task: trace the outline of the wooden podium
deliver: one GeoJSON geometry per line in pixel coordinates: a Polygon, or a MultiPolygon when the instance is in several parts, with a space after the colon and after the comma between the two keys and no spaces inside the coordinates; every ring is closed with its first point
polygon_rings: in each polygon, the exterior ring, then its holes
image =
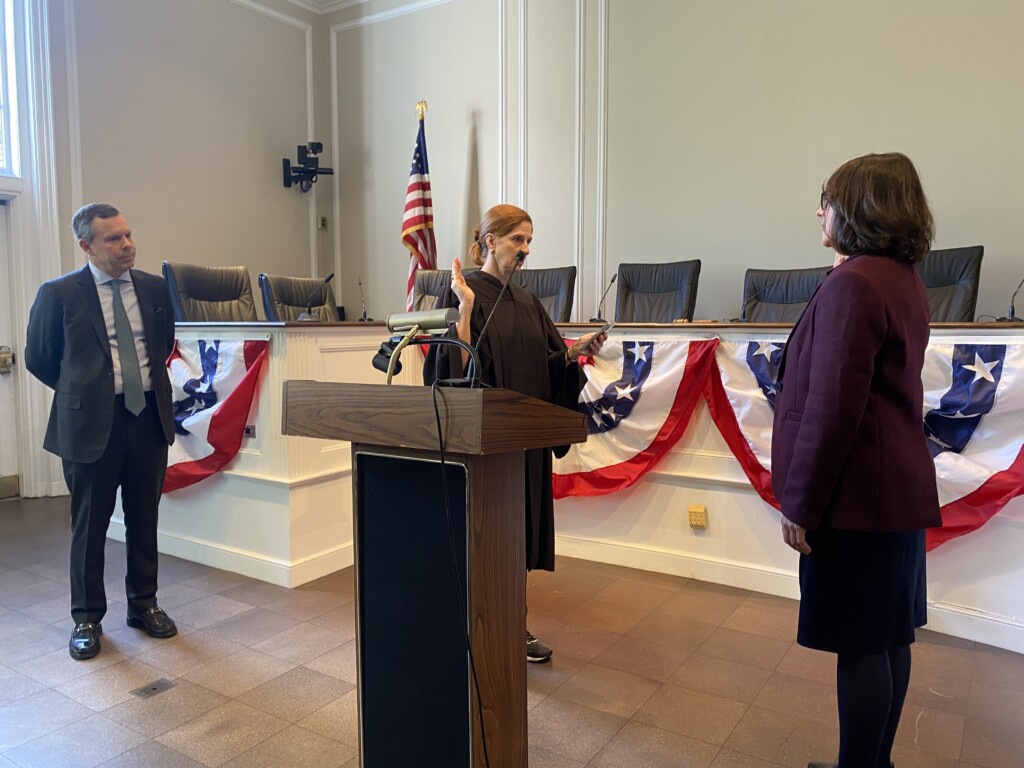
{"type": "Polygon", "coordinates": [[[467,632],[476,668],[490,767],[528,768],[525,639],[525,589],[524,450],[585,441],[587,434],[584,416],[505,389],[437,388],[436,401],[446,453],[442,476],[435,402],[429,387],[287,381],[284,385],[283,432],[288,435],[352,441],[352,452],[360,754],[363,768],[397,767],[483,768],[481,721],[466,648],[467,632]]]}

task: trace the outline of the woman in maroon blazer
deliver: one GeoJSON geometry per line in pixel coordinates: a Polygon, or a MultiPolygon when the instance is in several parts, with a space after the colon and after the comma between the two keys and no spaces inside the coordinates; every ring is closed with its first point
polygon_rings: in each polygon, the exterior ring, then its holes
{"type": "Polygon", "coordinates": [[[822,244],[836,251],[835,264],[792,331],[780,367],[781,390],[776,402],[772,449],[772,488],[781,505],[784,541],[799,552],[801,596],[798,635],[800,645],[836,653],[840,730],[839,768],[887,768],[909,680],[915,628],[926,623],[924,528],[940,525],[934,468],[924,437],[922,367],[929,334],[929,307],[923,284],[915,268],[930,248],[934,224],[917,172],[907,156],[893,153],[866,156],[846,162],[824,183],[818,215],[822,220],[822,244]]]}

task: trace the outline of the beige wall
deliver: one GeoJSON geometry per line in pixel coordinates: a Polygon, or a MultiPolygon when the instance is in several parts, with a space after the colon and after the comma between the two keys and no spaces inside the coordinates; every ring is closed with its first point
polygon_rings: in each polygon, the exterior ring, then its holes
{"type": "MultiPolygon", "coordinates": [[[[141,269],[158,273],[163,259],[220,266],[247,264],[255,287],[258,272],[310,275],[314,263],[313,196],[282,187],[281,158],[295,159],[295,146],[312,138],[311,111],[312,15],[289,3],[207,0],[140,2],[133,0],[51,0],[58,168],[62,222],[83,202],[108,201],[120,207],[134,227],[141,269]]],[[[61,243],[66,268],[84,263],[68,230],[61,243]]]]}
{"type": "MultiPolygon", "coordinates": [[[[1002,316],[1024,261],[1015,234],[1024,188],[1024,100],[1017,97],[1024,65],[1024,6],[1015,0],[919,0],[834,3],[806,0],[767,3],[750,0],[371,0],[320,16],[286,0],[51,0],[57,151],[62,221],[84,200],[110,199],[123,208],[137,230],[142,268],[156,271],[164,258],[220,265],[246,263],[254,280],[260,270],[301,275],[338,271],[335,287],[351,318],[359,314],[358,280],[362,278],[370,314],[380,319],[403,306],[408,258],[398,238],[419,98],[428,100],[427,130],[441,266],[463,251],[480,211],[501,199],[527,205],[537,226],[530,266],[578,265],[577,318],[593,315],[599,294],[621,261],[704,260],[696,316],[717,319],[738,314],[742,273],[748,267],[802,267],[828,263],[814,215],[820,182],[841,162],[865,151],[902,150],[917,163],[936,213],[938,248],[983,243],[986,247],[978,312],[1002,316]],[[280,159],[311,137],[326,144],[322,162],[337,169],[307,196],[280,186],[280,159]],[[317,216],[327,216],[327,230],[314,229],[317,216]],[[63,23],[70,8],[74,33],[63,23]]],[[[65,266],[81,263],[69,234],[64,235],[65,266]]]]}
{"type": "Polygon", "coordinates": [[[503,28],[498,0],[451,0],[445,3],[366,3],[326,17],[335,26],[363,19],[363,26],[334,32],[339,54],[336,98],[344,114],[340,133],[342,225],[341,260],[347,295],[357,273],[362,276],[377,316],[399,307],[404,293],[404,252],[394,246],[414,125],[412,106],[419,97],[429,99],[428,132],[439,243],[443,255],[463,249],[470,226],[466,211],[499,201],[526,202],[536,222],[533,267],[577,263],[581,274],[576,316],[590,317],[603,286],[621,261],[703,260],[697,317],[717,319],[738,315],[743,271],[749,266],[786,268],[830,264],[814,214],[822,181],[840,162],[867,151],[905,151],[918,165],[937,218],[936,248],[983,243],[986,247],[978,312],[1002,316],[1024,261],[1015,233],[1024,186],[1024,100],[1017,97],[1024,65],[1024,6],[1015,0],[824,3],[815,0],[671,2],[667,0],[506,0],[503,28]],[[478,168],[466,162],[470,108],[476,109],[478,168]],[[413,12],[389,17],[397,6],[413,12]]]}

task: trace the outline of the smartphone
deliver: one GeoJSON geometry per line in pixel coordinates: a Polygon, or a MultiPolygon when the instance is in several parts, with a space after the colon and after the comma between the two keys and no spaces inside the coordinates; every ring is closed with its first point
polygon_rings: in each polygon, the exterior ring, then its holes
{"type": "MultiPolygon", "coordinates": [[[[606,322],[599,330],[595,332],[592,338],[595,338],[603,333],[605,333],[612,328],[616,324],[613,322],[606,322]]],[[[587,346],[584,350],[584,354],[590,355],[594,353],[590,350],[590,346],[589,342],[587,346]]]]}

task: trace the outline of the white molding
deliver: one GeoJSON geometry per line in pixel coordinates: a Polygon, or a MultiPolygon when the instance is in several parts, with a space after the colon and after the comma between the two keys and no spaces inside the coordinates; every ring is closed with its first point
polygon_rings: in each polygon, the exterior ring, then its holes
{"type": "MultiPolygon", "coordinates": [[[[351,566],[354,562],[354,549],[352,543],[337,545],[310,556],[293,561],[287,561],[201,539],[159,532],[158,537],[158,549],[162,553],[211,567],[236,573],[280,586],[293,588],[351,566]]],[[[125,529],[123,520],[112,518],[107,537],[121,542],[125,541],[125,529]]]]}
{"type": "Polygon", "coordinates": [[[525,210],[527,209],[527,195],[528,141],[527,135],[528,97],[528,42],[527,29],[528,17],[527,10],[528,0],[519,0],[518,31],[519,63],[519,102],[518,106],[519,128],[518,132],[519,166],[519,206],[525,210]]]}
{"type": "MultiPolygon", "coordinates": [[[[231,2],[292,26],[300,29],[311,30],[312,28],[310,24],[265,6],[254,0],[228,0],[231,2]]],[[[291,3],[295,0],[287,0],[291,3]]]]}
{"type": "MultiPolygon", "coordinates": [[[[341,253],[341,233],[340,229],[341,207],[340,138],[338,88],[338,30],[337,26],[332,26],[329,30],[330,82],[330,103],[332,167],[336,171],[332,177],[333,199],[332,222],[332,244],[334,259],[335,274],[342,276],[341,253]]],[[[344,306],[344,279],[340,277],[337,297],[341,306],[344,306]]]]}
{"type": "Polygon", "coordinates": [[[601,0],[598,6],[597,103],[596,173],[595,194],[596,217],[595,226],[595,278],[594,282],[596,309],[600,303],[600,298],[607,280],[606,269],[607,189],[607,131],[608,117],[607,113],[608,95],[608,0],[601,0]]]}
{"type": "Polygon", "coordinates": [[[1024,653],[1024,621],[1018,618],[998,615],[950,603],[928,601],[928,629],[937,632],[990,645],[1019,653],[1024,653]]]}
{"type": "MultiPolygon", "coordinates": [[[[585,41],[586,5],[585,0],[576,0],[576,26],[574,38],[576,57],[574,72],[575,81],[574,106],[574,139],[575,151],[574,162],[573,217],[573,259],[579,276],[575,289],[577,293],[583,276],[584,254],[583,180],[585,164],[585,148],[584,144],[585,128],[585,81],[585,41]]],[[[575,311],[579,317],[579,302],[574,300],[575,311]]]]}
{"type": "Polygon", "coordinates": [[[368,15],[357,19],[335,25],[330,28],[331,33],[344,31],[388,20],[420,11],[429,8],[451,2],[451,0],[420,0],[419,2],[415,2],[386,11],[368,15]]]}
{"type": "MultiPolygon", "coordinates": [[[[49,28],[49,5],[31,0],[21,0],[19,10],[24,20],[24,63],[19,74],[19,87],[23,101],[21,109],[23,192],[10,202],[10,239],[12,250],[9,276],[14,348],[23,349],[30,302],[40,283],[61,274],[60,243],[53,120],[53,96],[50,67],[49,28]]],[[[40,448],[47,423],[51,396],[49,390],[31,377],[23,364],[15,367],[17,435],[34,447],[24,452],[19,471],[22,494],[28,497],[51,494],[62,486],[59,462],[40,448]]]]}
{"type": "Polygon", "coordinates": [[[84,203],[81,143],[81,132],[77,61],[77,42],[74,0],[64,0],[66,93],[69,131],[69,179],[71,206],[72,210],[78,210],[84,203]]]}
{"type": "Polygon", "coordinates": [[[507,154],[508,130],[507,126],[508,112],[508,81],[507,25],[507,0],[498,0],[497,6],[498,10],[498,86],[497,90],[498,108],[498,133],[499,161],[498,176],[499,198],[501,202],[507,201],[509,196],[508,183],[508,159],[507,154]]]}
{"type": "Polygon", "coordinates": [[[766,566],[711,557],[705,557],[653,547],[560,534],[556,534],[556,553],[560,555],[706,581],[789,598],[799,598],[799,581],[796,573],[766,566]]]}
{"type": "Polygon", "coordinates": [[[307,11],[320,16],[358,6],[371,1],[372,0],[336,0],[321,5],[307,0],[284,0],[307,11]]]}

